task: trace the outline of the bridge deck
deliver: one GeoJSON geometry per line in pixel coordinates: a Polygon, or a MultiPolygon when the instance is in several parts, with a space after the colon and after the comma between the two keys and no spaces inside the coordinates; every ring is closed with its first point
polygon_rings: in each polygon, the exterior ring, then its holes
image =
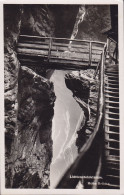
{"type": "Polygon", "coordinates": [[[33,36],[21,35],[18,42],[17,51],[18,57],[22,65],[27,65],[25,64],[32,65],[37,65],[49,67],[50,65],[51,67],[56,65],[59,67],[69,67],[73,68],[74,67],[78,68],[82,68],[85,66],[97,66],[97,65],[101,58],[101,54],[103,50],[105,43],[103,42],[99,42],[83,40],[74,40],[63,38],[59,38],[43,37],[33,36]],[[71,44],[69,44],[70,42],[71,40],[71,44]]]}

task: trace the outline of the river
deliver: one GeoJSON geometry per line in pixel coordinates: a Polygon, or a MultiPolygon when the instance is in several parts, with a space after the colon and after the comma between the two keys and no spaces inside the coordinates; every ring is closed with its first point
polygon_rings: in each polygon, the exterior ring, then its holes
{"type": "Polygon", "coordinates": [[[61,70],[55,70],[50,78],[50,81],[52,81],[54,85],[54,89],[56,97],[56,99],[54,109],[54,117],[52,123],[52,129],[53,149],[53,156],[50,171],[50,186],[51,188],[55,188],[55,187],[63,175],[66,170],[71,164],[77,156],[78,152],[77,150],[76,143],[75,145],[77,135],[76,133],[83,119],[83,111],[73,97],[73,95],[71,91],[66,87],[65,80],[65,74],[70,72],[70,70],[65,70],[67,71],[61,70]]]}

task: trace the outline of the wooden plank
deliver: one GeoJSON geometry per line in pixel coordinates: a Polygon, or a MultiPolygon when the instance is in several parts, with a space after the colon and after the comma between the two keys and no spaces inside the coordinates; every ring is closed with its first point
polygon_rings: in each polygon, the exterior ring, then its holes
{"type": "MultiPolygon", "coordinates": [[[[50,62],[54,63],[52,62],[57,63],[68,64],[72,64],[76,65],[75,61],[71,60],[59,59],[60,60],[51,58],[49,62],[50,62]]],[[[78,62],[77,60],[77,66],[80,65],[84,65],[84,62],[86,61],[82,62],[78,62]]],[[[86,60],[87,66],[88,64],[86,60]]]]}
{"type": "Polygon", "coordinates": [[[101,55],[93,54],[92,55],[92,59],[96,59],[100,60],[101,59],[101,55]]]}
{"type": "MultiPolygon", "coordinates": [[[[45,42],[41,41],[36,41],[26,40],[22,42],[20,40],[18,44],[19,46],[23,46],[21,45],[25,44],[40,45],[49,45],[49,41],[43,41],[45,42]]],[[[82,45],[71,44],[72,48],[78,48],[82,49],[85,48],[89,49],[89,46],[88,45],[80,44],[82,45]]],[[[53,42],[53,46],[67,47],[68,49],[69,44],[61,43],[57,43],[53,42]]],[[[103,51],[103,47],[99,46],[92,45],[92,49],[95,50],[103,51]]]]}
{"type": "Polygon", "coordinates": [[[20,35],[19,38],[19,40],[29,40],[33,41],[38,40],[49,40],[51,38],[49,37],[43,37],[39,36],[25,35],[20,35]]]}
{"type": "Polygon", "coordinates": [[[82,59],[84,57],[89,59],[89,54],[77,53],[72,52],[74,53],[71,52],[57,52],[51,51],[51,56],[55,56],[59,58],[68,58],[66,59],[71,58],[77,58],[82,59]]]}
{"type": "Polygon", "coordinates": [[[26,43],[40,45],[49,45],[49,40],[45,40],[43,41],[37,40],[39,41],[35,40],[34,41],[32,40],[19,40],[18,43],[24,43],[25,44],[26,43]]]}
{"type": "MultiPolygon", "coordinates": [[[[77,44],[71,44],[72,49],[73,48],[88,48],[88,43],[87,45],[85,44],[75,45],[77,44]]],[[[59,46],[63,47],[64,46],[68,47],[71,45],[67,44],[63,43],[59,43],[53,42],[54,47],[55,46],[59,46]]]]}
{"type": "MultiPolygon", "coordinates": [[[[55,60],[55,62],[62,63],[66,63],[64,64],[71,62],[73,62],[73,64],[80,63],[78,64],[83,63],[84,63],[84,62],[88,64],[89,66],[89,59],[83,58],[82,60],[76,59],[71,60],[73,59],[65,59],[61,58],[51,57],[51,60],[55,60]]],[[[95,65],[96,67],[98,62],[97,61],[92,61],[94,67],[94,63],[95,65]]]]}
{"type": "Polygon", "coordinates": [[[92,49],[92,54],[99,55],[101,55],[102,52],[103,51],[99,50],[94,49],[96,50],[92,49]]]}
{"type": "Polygon", "coordinates": [[[45,45],[32,44],[28,43],[18,43],[18,48],[28,48],[35,49],[33,48],[38,49],[47,49],[48,51],[49,47],[49,44],[45,45]]]}
{"type": "MultiPolygon", "coordinates": [[[[32,43],[34,44],[28,43],[19,43],[18,46],[20,48],[30,48],[35,49],[33,48],[38,49],[49,49],[49,44],[45,45],[40,45],[36,44],[32,43]]],[[[71,47],[70,51],[74,52],[78,52],[87,53],[89,52],[89,50],[87,47],[86,49],[82,48],[75,48],[71,47]]],[[[59,51],[68,51],[68,47],[58,46],[56,46],[52,45],[52,50],[59,51]]]]}
{"type": "Polygon", "coordinates": [[[17,53],[24,54],[24,55],[27,54],[33,55],[32,54],[36,56],[39,55],[47,55],[48,57],[48,51],[39,50],[33,49],[17,48],[17,53]]]}
{"type": "Polygon", "coordinates": [[[68,47],[58,46],[52,46],[52,50],[61,51],[68,51],[78,53],[89,53],[89,49],[87,48],[74,48],[72,44],[72,47],[69,49],[68,47]]]}
{"type": "Polygon", "coordinates": [[[99,46],[92,45],[92,49],[95,50],[103,51],[104,48],[99,46]]]}

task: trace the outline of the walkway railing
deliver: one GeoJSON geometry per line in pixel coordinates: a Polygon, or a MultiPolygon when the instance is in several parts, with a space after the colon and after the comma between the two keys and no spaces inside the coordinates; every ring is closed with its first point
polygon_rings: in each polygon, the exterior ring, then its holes
{"type": "Polygon", "coordinates": [[[90,66],[95,65],[95,67],[100,60],[100,57],[104,47],[105,43],[103,42],[91,41],[85,40],[81,40],[73,39],[75,40],[64,38],[43,37],[34,36],[20,35],[18,43],[17,52],[20,60],[22,64],[25,63],[35,63],[35,62],[39,64],[41,63],[41,59],[48,64],[52,63],[69,64],[80,66],[85,65],[90,66]],[[71,41],[71,44],[68,43],[71,41]]]}
{"type": "Polygon", "coordinates": [[[113,39],[110,37],[108,37],[107,40],[107,52],[111,59],[116,63],[118,63],[118,42],[117,42],[113,39]]]}

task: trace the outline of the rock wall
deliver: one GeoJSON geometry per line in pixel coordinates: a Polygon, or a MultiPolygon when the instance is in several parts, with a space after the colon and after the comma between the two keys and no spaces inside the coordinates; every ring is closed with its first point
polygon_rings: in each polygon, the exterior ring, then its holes
{"type": "Polygon", "coordinates": [[[20,33],[24,33],[32,35],[53,36],[54,31],[54,27],[52,21],[52,14],[47,7],[43,17],[42,11],[44,8],[44,6],[32,5],[24,5],[26,6],[18,5],[4,5],[4,24],[5,34],[4,38],[5,58],[4,64],[5,70],[5,131],[6,159],[6,168],[5,172],[6,184],[6,188],[48,188],[50,183],[49,179],[50,163],[51,163],[52,151],[51,128],[52,124],[53,110],[55,98],[53,86],[48,80],[41,76],[45,74],[44,70],[37,71],[35,72],[29,68],[25,67],[21,67],[19,62],[17,58],[16,50],[16,46],[18,41],[18,37],[20,33]]]}
{"type": "Polygon", "coordinates": [[[93,77],[96,70],[90,69],[86,70],[83,70],[75,72],[70,73],[72,74],[67,74],[65,80],[67,86],[73,93],[73,95],[76,100],[79,104],[84,112],[84,118],[81,124],[80,128],[77,133],[78,135],[77,139],[76,144],[78,148],[78,152],[86,141],[92,133],[94,130],[94,126],[96,122],[97,107],[98,95],[98,86],[99,84],[98,79],[97,77],[94,81],[93,77]]]}
{"type": "Polygon", "coordinates": [[[85,12],[84,20],[79,24],[78,33],[76,37],[78,39],[90,40],[101,41],[106,41],[107,36],[103,33],[111,29],[111,22],[110,9],[110,5],[85,5],[86,9],[86,14],[85,12]]]}
{"type": "Polygon", "coordinates": [[[10,155],[11,145],[12,140],[14,139],[15,132],[17,129],[17,122],[18,104],[17,98],[18,90],[18,75],[20,67],[20,64],[17,58],[16,50],[16,46],[18,38],[20,31],[21,22],[22,8],[20,5],[4,5],[4,73],[5,99],[5,123],[6,139],[7,155],[10,155]]]}
{"type": "MultiPolygon", "coordinates": [[[[94,127],[96,123],[97,109],[98,94],[98,90],[99,82],[97,76],[95,80],[93,79],[95,71],[96,70],[90,69],[87,70],[83,70],[71,73],[66,75],[66,84],[69,89],[73,92],[74,97],[81,107],[84,113],[84,117],[79,129],[77,132],[77,137],[76,144],[79,152],[82,147],[86,142],[92,134],[94,131],[94,127]]],[[[89,158],[86,154],[86,158],[91,159],[91,163],[87,161],[82,163],[85,167],[85,170],[82,166],[82,164],[80,164],[80,173],[81,173],[83,169],[83,173],[86,177],[87,175],[91,176],[95,173],[98,161],[98,151],[99,145],[97,144],[96,143],[93,151],[89,153],[89,158]]],[[[80,179],[76,187],[76,188],[83,189],[88,189],[92,186],[88,185],[88,181],[91,182],[91,179],[80,179]]]]}
{"type": "Polygon", "coordinates": [[[50,165],[52,154],[52,146],[51,131],[52,123],[53,109],[55,97],[53,90],[53,84],[43,77],[38,75],[30,69],[26,67],[22,67],[19,76],[19,83],[18,98],[19,102],[18,125],[18,129],[15,135],[14,140],[11,147],[11,155],[6,161],[6,170],[8,170],[6,174],[7,183],[7,187],[18,188],[48,188],[50,183],[49,179],[50,169],[50,165]]]}

